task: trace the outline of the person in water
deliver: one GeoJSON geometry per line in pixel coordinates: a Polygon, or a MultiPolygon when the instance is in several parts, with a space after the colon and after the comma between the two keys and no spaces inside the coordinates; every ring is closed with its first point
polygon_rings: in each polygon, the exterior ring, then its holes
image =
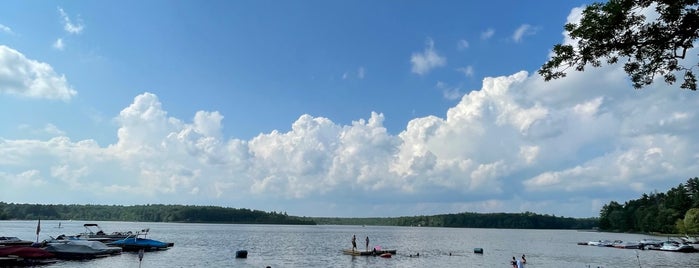
{"type": "Polygon", "coordinates": [[[370,242],[368,235],[365,240],[366,242],[366,250],[368,251],[369,242],[370,242]]]}
{"type": "Polygon", "coordinates": [[[351,242],[352,242],[352,250],[355,251],[357,247],[356,246],[356,235],[353,235],[351,242]]]}
{"type": "Polygon", "coordinates": [[[526,264],[526,261],[527,263],[524,253],[521,258],[522,258],[522,264],[526,264]]]}

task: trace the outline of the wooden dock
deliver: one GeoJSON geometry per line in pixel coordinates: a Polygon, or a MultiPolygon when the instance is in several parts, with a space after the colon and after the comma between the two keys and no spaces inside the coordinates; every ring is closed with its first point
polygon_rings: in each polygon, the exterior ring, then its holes
{"type": "Polygon", "coordinates": [[[356,256],[378,256],[385,253],[389,253],[393,255],[397,254],[397,250],[378,250],[374,251],[374,250],[369,251],[357,250],[348,249],[344,249],[343,252],[344,254],[356,256]]]}

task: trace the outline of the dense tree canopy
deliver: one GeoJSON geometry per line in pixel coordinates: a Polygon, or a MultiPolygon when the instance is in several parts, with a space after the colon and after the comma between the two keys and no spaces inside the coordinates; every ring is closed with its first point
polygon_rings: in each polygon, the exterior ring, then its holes
{"type": "Polygon", "coordinates": [[[472,213],[466,212],[455,214],[446,214],[427,216],[416,216],[385,218],[313,218],[318,224],[373,225],[400,226],[446,227],[471,228],[500,228],[523,229],[591,229],[598,226],[598,220],[594,218],[581,219],[565,217],[558,217],[554,215],[541,215],[530,212],[520,213],[472,213]]]}
{"type": "Polygon", "coordinates": [[[37,219],[52,220],[63,220],[67,219],[95,221],[133,221],[166,222],[230,223],[259,224],[316,224],[308,218],[290,216],[285,213],[257,211],[257,210],[231,208],[212,206],[200,206],[166,205],[156,204],[131,206],[85,205],[19,204],[0,202],[0,220],[15,219],[33,220],[37,219]]]}
{"type": "Polygon", "coordinates": [[[613,201],[603,207],[600,213],[600,229],[609,231],[636,232],[685,233],[695,234],[699,233],[699,188],[695,187],[699,184],[699,178],[695,177],[690,179],[685,183],[672,188],[665,193],[658,193],[644,194],[638,199],[628,201],[623,204],[613,201]]]}
{"type": "Polygon", "coordinates": [[[594,67],[600,67],[603,59],[610,64],[617,63],[620,59],[624,61],[624,69],[630,77],[634,87],[638,89],[651,84],[656,76],[662,76],[668,85],[676,82],[678,74],[682,76],[681,88],[697,90],[696,77],[693,69],[699,65],[683,66],[680,60],[699,56],[688,53],[699,35],[699,0],[610,0],[605,3],[593,3],[585,8],[579,23],[567,23],[565,29],[576,44],[556,44],[553,49],[554,56],[542,66],[538,73],[547,81],[565,76],[568,69],[573,68],[578,71],[583,71],[588,64],[594,67]],[[641,11],[653,7],[658,17],[654,19],[646,17],[641,11]]]}

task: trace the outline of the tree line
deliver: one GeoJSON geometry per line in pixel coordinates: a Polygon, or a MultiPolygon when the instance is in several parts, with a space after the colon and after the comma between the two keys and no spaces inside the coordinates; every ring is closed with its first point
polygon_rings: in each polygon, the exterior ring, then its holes
{"type": "Polygon", "coordinates": [[[558,217],[554,215],[542,215],[531,212],[517,213],[479,213],[466,212],[455,214],[444,214],[428,216],[415,216],[384,218],[312,218],[319,224],[336,224],[359,225],[413,226],[434,227],[480,228],[535,229],[592,229],[598,226],[598,219],[594,218],[581,218],[558,217]]]}
{"type": "Polygon", "coordinates": [[[664,193],[653,192],[649,194],[645,193],[638,199],[628,201],[623,204],[613,201],[603,206],[600,213],[600,230],[624,232],[638,232],[649,233],[654,232],[670,234],[684,233],[691,234],[699,234],[699,177],[689,179],[684,183],[672,188],[664,193]]]}
{"type": "Polygon", "coordinates": [[[275,212],[267,212],[256,210],[209,206],[170,205],[154,204],[129,206],[113,205],[74,205],[32,204],[19,204],[0,202],[0,220],[14,219],[19,220],[34,220],[38,219],[51,220],[67,220],[65,219],[92,221],[130,221],[163,222],[206,223],[266,224],[294,224],[315,225],[314,221],[305,217],[290,216],[285,213],[275,212]]]}
{"type": "Polygon", "coordinates": [[[257,224],[301,224],[312,225],[316,224],[353,225],[412,226],[474,228],[550,229],[590,229],[597,226],[598,220],[594,218],[584,219],[579,219],[536,214],[531,212],[519,213],[469,213],[447,214],[427,216],[414,216],[375,218],[350,218],[306,217],[290,216],[283,212],[267,212],[255,210],[230,208],[213,206],[195,206],[154,204],[129,206],[113,205],[85,205],[19,204],[0,202],[0,220],[64,220],[68,219],[90,221],[132,221],[157,222],[212,223],[257,224]]]}

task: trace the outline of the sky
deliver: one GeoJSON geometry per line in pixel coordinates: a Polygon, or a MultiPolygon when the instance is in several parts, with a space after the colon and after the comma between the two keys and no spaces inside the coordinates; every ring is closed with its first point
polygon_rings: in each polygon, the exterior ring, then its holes
{"type": "MultiPolygon", "coordinates": [[[[621,64],[570,72],[566,78],[545,82],[536,72],[549,57],[554,44],[571,42],[562,28],[566,22],[576,22],[588,1],[326,1],[314,0],[292,1],[29,1],[9,0],[0,4],[0,201],[13,203],[138,205],[145,204],[209,205],[281,212],[299,216],[348,217],[392,217],[468,212],[530,212],[570,217],[597,217],[602,205],[639,198],[644,193],[663,192],[699,175],[698,113],[699,94],[657,81],[644,89],[634,90],[621,64]]],[[[697,56],[685,61],[696,64],[697,56]]]]}

